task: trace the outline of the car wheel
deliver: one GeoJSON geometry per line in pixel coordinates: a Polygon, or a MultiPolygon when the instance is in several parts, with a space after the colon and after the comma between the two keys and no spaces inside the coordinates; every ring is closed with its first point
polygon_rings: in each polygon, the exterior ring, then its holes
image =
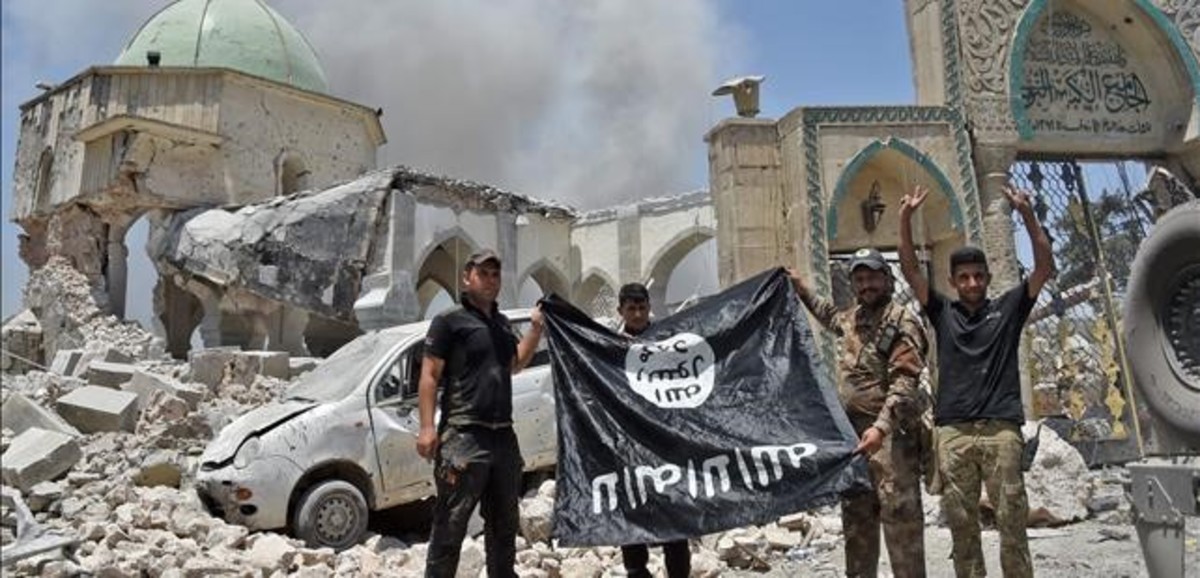
{"type": "Polygon", "coordinates": [[[354,485],[342,480],[328,480],[318,483],[304,492],[296,507],[293,526],[298,537],[303,540],[311,547],[327,547],[340,551],[355,545],[360,541],[366,532],[368,519],[368,508],[362,493],[354,485]]]}
{"type": "Polygon", "coordinates": [[[1140,246],[1131,269],[1123,319],[1125,330],[1127,357],[1134,381],[1157,417],[1187,433],[1200,434],[1200,333],[1200,243],[1200,201],[1193,201],[1173,209],[1159,220],[1151,234],[1140,246]]]}

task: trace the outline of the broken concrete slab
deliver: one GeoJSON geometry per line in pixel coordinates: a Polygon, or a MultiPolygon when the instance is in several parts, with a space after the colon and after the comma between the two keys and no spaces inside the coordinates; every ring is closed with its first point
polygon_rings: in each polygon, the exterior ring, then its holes
{"type": "Polygon", "coordinates": [[[134,432],[138,415],[137,401],[138,397],[135,393],[120,391],[98,386],[85,386],[57,399],[56,408],[59,414],[83,433],[90,433],[108,431],[121,431],[134,432]]]}
{"type": "Polygon", "coordinates": [[[129,382],[138,370],[136,366],[124,363],[101,361],[92,361],[87,368],[87,380],[89,384],[111,388],[118,388],[123,384],[129,382]]]}
{"type": "Polygon", "coordinates": [[[99,362],[125,364],[131,364],[135,361],[133,357],[115,348],[103,347],[101,348],[95,348],[83,349],[80,358],[76,363],[72,376],[79,377],[84,377],[93,363],[99,362]]]}
{"type": "Polygon", "coordinates": [[[32,512],[39,512],[44,510],[53,502],[59,499],[63,496],[67,486],[62,482],[43,481],[31,486],[27,503],[32,512]]]}
{"type": "Polygon", "coordinates": [[[255,376],[262,375],[286,380],[290,378],[289,354],[285,352],[257,351],[239,351],[222,348],[194,351],[189,354],[189,362],[191,369],[191,380],[202,383],[213,389],[223,382],[236,383],[247,385],[253,384],[255,376]]]}
{"type": "Polygon", "coordinates": [[[0,356],[0,370],[7,373],[23,373],[42,366],[43,362],[42,346],[43,342],[43,330],[37,318],[32,311],[27,309],[10,318],[0,329],[0,339],[4,344],[4,352],[0,356]]]}
{"type": "Polygon", "coordinates": [[[26,494],[38,483],[55,479],[69,471],[82,457],[81,449],[73,437],[59,432],[35,428],[30,428],[15,438],[4,455],[3,464],[0,473],[5,484],[18,488],[26,494]]]}
{"type": "Polygon", "coordinates": [[[67,376],[73,376],[79,361],[83,355],[83,351],[79,349],[63,349],[57,351],[50,366],[50,370],[58,375],[67,376]]]}
{"type": "Polygon", "coordinates": [[[184,400],[191,410],[197,408],[208,394],[208,389],[203,384],[191,383],[183,384],[171,378],[138,370],[134,374],[131,380],[121,386],[122,390],[134,393],[138,396],[138,409],[143,411],[149,403],[152,395],[155,391],[161,391],[184,400]]]}
{"type": "Polygon", "coordinates": [[[0,409],[0,421],[4,422],[4,427],[10,429],[16,434],[20,434],[32,428],[38,428],[63,433],[74,437],[80,435],[79,431],[65,421],[58,415],[38,404],[23,394],[14,392],[7,397],[0,409]]]}
{"type": "Polygon", "coordinates": [[[248,351],[241,353],[242,358],[246,359],[252,371],[256,374],[285,380],[290,379],[290,356],[287,352],[271,351],[248,351]]]}

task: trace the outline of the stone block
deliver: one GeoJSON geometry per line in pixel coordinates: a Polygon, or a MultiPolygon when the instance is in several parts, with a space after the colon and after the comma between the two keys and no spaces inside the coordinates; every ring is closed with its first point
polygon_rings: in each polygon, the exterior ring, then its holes
{"type": "Polygon", "coordinates": [[[129,382],[121,386],[122,390],[134,393],[138,396],[138,409],[143,411],[150,401],[152,394],[156,391],[163,391],[184,400],[192,410],[197,408],[209,391],[204,385],[191,383],[187,384],[181,383],[171,378],[138,370],[129,382]]]}
{"type": "Polygon", "coordinates": [[[72,376],[84,351],[77,349],[69,349],[67,350],[58,350],[55,355],[50,366],[50,370],[58,375],[67,376],[72,376]]]}
{"type": "Polygon", "coordinates": [[[3,423],[5,428],[11,429],[15,434],[20,434],[32,428],[54,431],[72,436],[79,436],[80,432],[61,418],[60,416],[38,404],[23,394],[14,392],[7,397],[0,409],[0,419],[3,423]]]}
{"type": "Polygon", "coordinates": [[[137,394],[96,386],[86,386],[57,399],[56,408],[61,416],[83,433],[110,431],[121,431],[134,432],[138,416],[137,394]]]}
{"type": "Polygon", "coordinates": [[[72,376],[79,377],[84,377],[88,372],[92,364],[96,362],[100,362],[124,364],[131,364],[135,360],[131,356],[117,349],[109,347],[93,348],[83,350],[80,357],[75,366],[72,376]]]}
{"type": "Polygon", "coordinates": [[[136,366],[130,364],[102,361],[92,361],[87,370],[87,380],[89,384],[111,388],[117,388],[130,381],[137,370],[136,366]]]}
{"type": "Polygon", "coordinates": [[[36,316],[29,310],[25,310],[11,318],[0,330],[0,340],[4,345],[5,354],[0,355],[0,370],[9,373],[25,373],[33,369],[39,368],[43,363],[42,345],[43,341],[43,330],[36,316]]]}
{"type": "Polygon", "coordinates": [[[15,438],[3,457],[3,465],[0,470],[4,483],[27,493],[38,483],[55,479],[69,471],[82,457],[81,449],[73,437],[63,433],[36,428],[31,428],[15,438]]]}
{"type": "Polygon", "coordinates": [[[45,510],[49,505],[63,496],[66,487],[63,482],[56,482],[44,481],[36,484],[31,487],[27,500],[27,504],[32,512],[40,512],[45,510]]]}
{"type": "Polygon", "coordinates": [[[196,409],[209,394],[209,389],[205,385],[198,383],[181,383],[175,382],[175,395],[185,401],[191,409],[196,409]]]}
{"type": "Polygon", "coordinates": [[[191,373],[191,380],[205,385],[214,388],[222,382],[227,368],[232,365],[235,355],[240,352],[235,348],[208,348],[189,352],[188,360],[191,373]]]}
{"type": "Polygon", "coordinates": [[[255,376],[262,375],[286,380],[290,379],[290,355],[286,352],[260,351],[239,351],[221,348],[195,351],[189,355],[189,363],[191,367],[191,380],[202,383],[211,388],[215,388],[224,381],[246,385],[253,384],[255,376]]]}
{"type": "Polygon", "coordinates": [[[248,364],[256,374],[286,380],[290,379],[290,356],[288,352],[270,351],[251,351],[240,353],[248,360],[248,364]]]}

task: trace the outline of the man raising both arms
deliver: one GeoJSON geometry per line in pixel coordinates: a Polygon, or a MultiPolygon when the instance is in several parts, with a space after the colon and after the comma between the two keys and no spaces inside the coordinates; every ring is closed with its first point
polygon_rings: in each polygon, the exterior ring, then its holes
{"type": "Polygon", "coordinates": [[[980,485],[986,485],[988,496],[996,511],[996,522],[1001,538],[1001,566],[1005,578],[1031,577],[1033,573],[1026,532],[1028,506],[1021,466],[1023,412],[1018,361],[1018,352],[1022,329],[1041,289],[1053,273],[1053,259],[1049,240],[1038,221],[1026,193],[1006,186],[1003,193],[1021,216],[1033,246],[1034,268],[1026,280],[994,299],[987,297],[991,277],[983,250],[973,247],[963,247],[950,254],[950,281],[959,299],[951,300],[931,289],[920,269],[912,240],[911,216],[927,197],[929,191],[919,186],[901,200],[899,254],[902,272],[929,318],[936,333],[939,378],[934,415],[937,427],[939,467],[943,482],[942,506],[952,533],[954,569],[958,578],[986,576],[978,520],[980,485]]]}

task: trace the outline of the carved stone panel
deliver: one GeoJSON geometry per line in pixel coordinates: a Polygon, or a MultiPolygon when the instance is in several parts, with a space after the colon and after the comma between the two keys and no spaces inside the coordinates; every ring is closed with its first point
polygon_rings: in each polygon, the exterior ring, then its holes
{"type": "Polygon", "coordinates": [[[1002,95],[1006,93],[1009,45],[1013,30],[1028,0],[968,0],[958,2],[958,15],[964,53],[968,71],[967,77],[968,101],[981,94],[1002,95]]]}
{"type": "Polygon", "coordinates": [[[1019,94],[1014,95],[1014,107],[1020,107],[1022,137],[1083,140],[1096,138],[1159,143],[1165,138],[1164,103],[1175,99],[1162,93],[1163,86],[1154,84],[1154,72],[1146,69],[1148,63],[1139,61],[1103,22],[1072,8],[1043,12],[1030,32],[1023,50],[1023,74],[1019,94]]]}
{"type": "Polygon", "coordinates": [[[1194,55],[1200,60],[1200,3],[1195,0],[1154,0],[1165,15],[1169,17],[1190,47],[1194,55]]]}

